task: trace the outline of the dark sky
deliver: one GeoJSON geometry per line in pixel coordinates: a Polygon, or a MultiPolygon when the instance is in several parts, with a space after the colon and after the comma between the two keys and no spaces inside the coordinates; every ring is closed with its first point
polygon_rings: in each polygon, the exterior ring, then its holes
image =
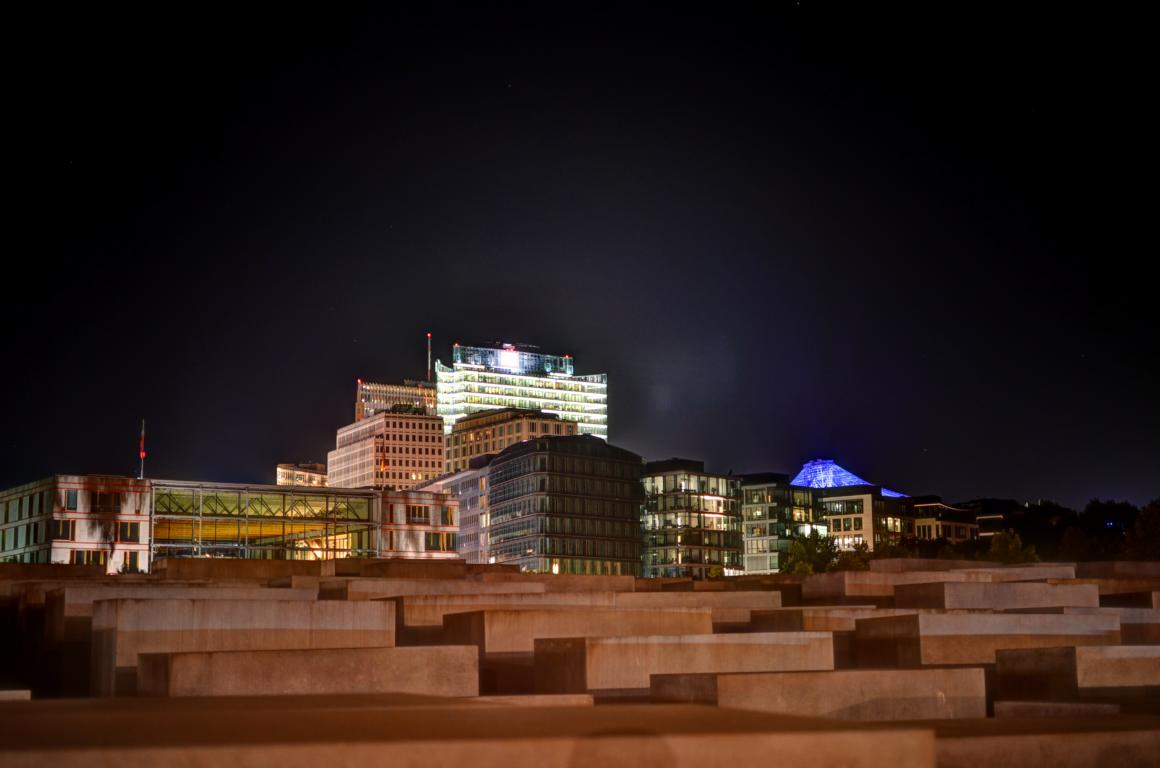
{"type": "Polygon", "coordinates": [[[446,363],[451,342],[522,341],[575,357],[578,372],[609,373],[611,441],[649,457],[692,456],[721,471],[795,471],[807,458],[829,457],[867,478],[910,493],[1055,499],[1076,506],[1095,496],[1142,502],[1160,495],[1160,378],[1157,367],[1155,50],[1143,19],[1097,9],[1023,11],[973,4],[938,11],[802,2],[755,9],[714,4],[700,13],[545,3],[540,11],[443,4],[325,18],[280,7],[247,16],[190,7],[179,16],[57,11],[10,33],[23,41],[9,94],[11,226],[1,309],[4,337],[1,488],[56,472],[135,472],[139,418],[148,418],[151,476],[271,482],[278,461],[324,460],[336,428],[352,420],[355,377],[392,381],[423,376],[425,331],[446,363]]]}

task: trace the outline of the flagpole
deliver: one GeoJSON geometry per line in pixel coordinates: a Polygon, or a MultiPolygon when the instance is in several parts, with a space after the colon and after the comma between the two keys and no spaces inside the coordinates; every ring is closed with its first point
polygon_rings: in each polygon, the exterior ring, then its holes
{"type": "Polygon", "coordinates": [[[145,445],[145,420],[142,418],[142,423],[139,449],[140,467],[138,479],[144,479],[144,461],[146,456],[145,445]]]}

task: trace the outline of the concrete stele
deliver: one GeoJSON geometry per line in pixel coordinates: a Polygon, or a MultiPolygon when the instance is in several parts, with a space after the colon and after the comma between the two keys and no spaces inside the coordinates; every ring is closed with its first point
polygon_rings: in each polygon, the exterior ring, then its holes
{"type": "Polygon", "coordinates": [[[833,648],[830,634],[801,632],[629,637],[540,639],[535,642],[535,669],[538,692],[549,693],[647,691],[650,686],[650,675],[681,672],[742,672],[833,670],[833,648]]]}

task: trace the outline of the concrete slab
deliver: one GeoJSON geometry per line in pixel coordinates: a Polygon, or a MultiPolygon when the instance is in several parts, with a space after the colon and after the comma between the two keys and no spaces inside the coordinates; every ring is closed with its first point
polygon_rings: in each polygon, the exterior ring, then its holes
{"type": "Polygon", "coordinates": [[[96,601],[93,618],[92,693],[99,696],[132,695],[136,689],[138,654],[163,652],[362,647],[384,647],[394,645],[395,621],[393,602],[340,602],[236,600],[120,600],[96,601]]]}
{"type": "Polygon", "coordinates": [[[1119,715],[1121,711],[1119,704],[1109,703],[1083,702],[998,701],[994,701],[993,706],[994,718],[1091,717],[1119,715]]]}
{"type": "Polygon", "coordinates": [[[173,585],[165,583],[132,585],[70,586],[49,590],[46,596],[46,635],[51,640],[61,640],[86,635],[94,610],[94,603],[101,600],[130,599],[173,599],[251,601],[314,601],[318,592],[308,588],[271,588],[263,586],[215,586],[207,583],[173,585]]]}
{"type": "Polygon", "coordinates": [[[1116,645],[1120,642],[1119,617],[1111,615],[941,613],[920,613],[912,615],[857,619],[854,637],[854,654],[859,667],[910,668],[929,665],[965,665],[994,664],[997,650],[1059,646],[1116,645]]]}
{"type": "Polygon", "coordinates": [[[541,582],[517,582],[485,583],[467,580],[441,579],[407,579],[362,577],[323,579],[319,585],[319,598],[333,600],[369,600],[411,595],[468,594],[472,595],[499,594],[545,593],[545,585],[541,582]]]}
{"type": "Polygon", "coordinates": [[[894,594],[894,607],[899,608],[997,610],[1047,608],[1068,606],[1099,607],[1099,593],[1096,585],[1059,583],[1055,584],[1031,582],[975,583],[943,583],[897,585],[894,594]]]}
{"type": "Polygon", "coordinates": [[[818,603],[836,604],[853,602],[870,603],[885,607],[891,607],[896,585],[908,584],[944,582],[990,581],[986,574],[957,571],[915,571],[893,572],[858,571],[840,571],[807,576],[802,585],[802,599],[805,604],[818,603]]]}
{"type": "Polygon", "coordinates": [[[998,651],[995,678],[995,698],[1002,700],[1074,701],[1085,698],[1124,702],[1149,698],[1160,708],[1160,646],[1107,646],[1103,647],[1051,647],[998,651]]]}
{"type": "Polygon", "coordinates": [[[151,708],[135,712],[130,729],[122,711],[62,712],[48,719],[39,711],[6,711],[0,721],[0,763],[13,768],[48,765],[58,768],[91,768],[95,765],[116,765],[121,768],[178,763],[189,768],[305,768],[318,765],[383,766],[550,768],[615,765],[703,768],[712,765],[745,765],[757,755],[777,755],[779,760],[822,768],[932,768],[935,743],[929,727],[892,728],[885,738],[880,726],[728,711],[687,705],[521,708],[464,705],[434,710],[430,707],[360,710],[304,704],[270,709],[249,699],[244,709],[219,698],[192,702],[156,699],[151,708]]]}
{"type": "Polygon", "coordinates": [[[152,573],[166,580],[208,579],[213,580],[252,580],[264,583],[272,579],[294,575],[322,575],[322,561],[312,560],[250,560],[226,558],[159,558],[152,562],[152,573]]]}
{"type": "Polygon", "coordinates": [[[1074,579],[1076,575],[1076,566],[1072,563],[1033,563],[1033,564],[990,567],[979,567],[964,569],[961,572],[974,576],[983,576],[984,580],[996,583],[1018,582],[1074,579]]]}
{"type": "Polygon", "coordinates": [[[1115,766],[1119,768],[1153,767],[1160,752],[1160,718],[1120,716],[1111,718],[1068,717],[1006,718],[982,720],[921,721],[912,725],[928,725],[935,731],[938,768],[976,768],[995,765],[1005,768],[1090,768],[1094,766],[1115,766]]]}
{"type": "Polygon", "coordinates": [[[162,697],[376,693],[393,692],[455,697],[479,695],[478,651],[469,645],[413,648],[339,648],[325,649],[146,654],[140,656],[140,695],[162,697]]]}
{"type": "Polygon", "coordinates": [[[616,604],[616,593],[602,591],[598,592],[558,593],[532,593],[516,594],[504,593],[482,594],[409,595],[392,599],[399,607],[396,617],[403,627],[442,627],[445,615],[483,610],[517,610],[555,608],[614,608],[616,604]]]}
{"type": "Polygon", "coordinates": [[[35,641],[44,640],[39,657],[34,663],[37,668],[36,687],[39,695],[88,695],[91,689],[92,615],[94,602],[101,599],[136,598],[140,599],[194,597],[199,599],[266,600],[308,601],[314,599],[315,592],[308,590],[272,589],[257,585],[233,586],[215,586],[208,582],[119,581],[120,576],[90,583],[67,582],[63,584],[47,582],[29,584],[26,598],[31,601],[43,597],[44,603],[41,619],[44,629],[38,629],[36,608],[26,604],[27,630],[35,641]]]}
{"type": "Polygon", "coordinates": [[[1097,562],[1076,563],[1076,576],[1080,578],[1160,578],[1160,562],[1138,561],[1095,561],[1097,562]]]}
{"type": "Polygon", "coordinates": [[[647,694],[652,674],[827,670],[833,669],[833,653],[830,634],[801,632],[628,637],[537,639],[535,645],[535,682],[539,693],[598,693],[608,696],[647,694]]]}
{"type": "Polygon", "coordinates": [[[712,633],[711,613],[707,610],[691,608],[647,609],[571,609],[485,610],[445,615],[443,641],[453,645],[475,645],[482,655],[534,653],[536,639],[567,637],[611,637],[631,635],[699,635],[712,633]]]}
{"type": "Polygon", "coordinates": [[[1065,607],[1051,611],[1067,614],[1101,614],[1118,616],[1121,624],[1121,643],[1125,645],[1160,645],[1160,610],[1148,608],[1116,607],[1087,608],[1081,607],[1065,607]]]}
{"type": "Polygon", "coordinates": [[[668,608],[672,607],[695,608],[710,608],[714,624],[749,624],[752,610],[767,610],[781,607],[781,594],[776,591],[723,591],[616,593],[614,605],[619,608],[668,608]]]}
{"type": "Polygon", "coordinates": [[[528,694],[526,695],[498,695],[480,696],[470,700],[475,703],[484,705],[510,707],[561,707],[594,706],[594,698],[589,694],[528,694]]]}
{"type": "MultiPolygon", "coordinates": [[[[357,575],[368,577],[407,579],[448,579],[461,580],[468,576],[467,562],[460,559],[421,560],[401,559],[363,560],[357,575]]],[[[333,574],[323,575],[337,575],[337,571],[333,574]]]]}
{"type": "Polygon", "coordinates": [[[1001,563],[996,562],[969,560],[959,560],[928,558],[883,558],[870,560],[869,570],[874,572],[897,573],[912,571],[942,571],[962,569],[995,568],[1003,567],[1001,563]]]}
{"type": "Polygon", "coordinates": [[[955,718],[983,718],[987,714],[985,677],[983,668],[957,668],[951,669],[895,670],[840,670],[817,672],[787,672],[697,675],[693,674],[651,675],[651,699],[657,702],[698,702],[736,709],[864,721],[886,721],[955,718]]]}
{"type": "Polygon", "coordinates": [[[470,579],[486,583],[521,583],[538,582],[543,584],[546,592],[633,592],[636,585],[636,577],[629,575],[587,575],[488,572],[471,575],[470,579]]]}

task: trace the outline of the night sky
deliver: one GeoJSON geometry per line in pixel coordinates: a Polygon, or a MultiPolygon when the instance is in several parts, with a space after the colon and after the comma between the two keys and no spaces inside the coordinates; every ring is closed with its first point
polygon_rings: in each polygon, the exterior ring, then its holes
{"type": "Polygon", "coordinates": [[[4,332],[0,488],[59,472],[134,474],[140,418],[148,419],[149,476],[272,483],[276,462],[324,460],[337,428],[352,421],[356,378],[391,381],[424,376],[426,331],[446,364],[452,342],[515,341],[574,356],[578,373],[609,373],[611,441],[648,457],[693,456],[717,471],[795,471],[808,458],[827,457],[889,488],[959,500],[988,495],[1082,506],[1092,496],[1142,502],[1160,495],[1160,321],[1157,316],[1155,56],[1143,19],[1049,7],[1022,17],[977,3],[940,11],[802,2],[754,10],[711,3],[712,15],[545,3],[540,10],[417,3],[413,9],[320,18],[279,6],[247,17],[189,7],[179,16],[57,11],[9,34],[23,41],[8,100],[11,224],[0,311],[4,332]]]}

